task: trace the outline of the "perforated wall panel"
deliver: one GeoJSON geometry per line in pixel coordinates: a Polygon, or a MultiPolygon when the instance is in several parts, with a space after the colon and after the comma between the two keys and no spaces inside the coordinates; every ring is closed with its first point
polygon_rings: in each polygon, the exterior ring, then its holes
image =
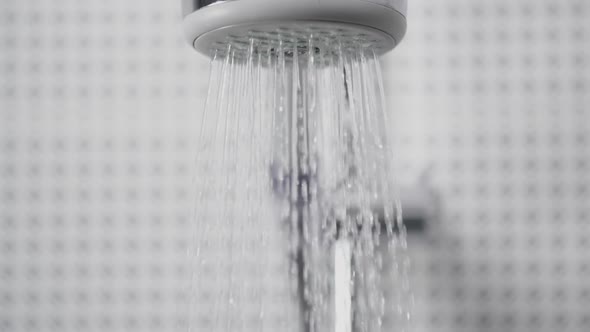
{"type": "MultiPolygon", "coordinates": [[[[192,185],[195,143],[206,91],[208,62],[184,44],[179,23],[180,4],[175,1],[143,0],[123,1],[25,0],[0,3],[0,331],[186,331],[189,272],[186,256],[195,192],[192,185]]],[[[426,232],[410,237],[415,297],[414,331],[589,331],[590,325],[590,113],[589,21],[590,4],[583,0],[409,1],[409,34],[386,61],[397,175],[409,183],[426,169],[433,187],[441,193],[443,208],[426,232]]],[[[254,277],[257,270],[243,269],[243,278],[254,277]]]]}

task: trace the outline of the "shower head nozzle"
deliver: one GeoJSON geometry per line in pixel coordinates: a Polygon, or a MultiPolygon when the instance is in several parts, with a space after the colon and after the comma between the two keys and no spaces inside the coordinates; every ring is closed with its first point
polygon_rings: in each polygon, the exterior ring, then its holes
{"type": "Polygon", "coordinates": [[[279,42],[300,43],[311,38],[320,41],[337,41],[344,44],[349,43],[370,47],[378,54],[383,54],[394,48],[402,39],[406,30],[406,14],[407,0],[197,0],[183,0],[184,31],[189,42],[199,52],[210,56],[212,50],[221,48],[229,42],[247,45],[252,38],[265,41],[268,46],[279,42]]]}

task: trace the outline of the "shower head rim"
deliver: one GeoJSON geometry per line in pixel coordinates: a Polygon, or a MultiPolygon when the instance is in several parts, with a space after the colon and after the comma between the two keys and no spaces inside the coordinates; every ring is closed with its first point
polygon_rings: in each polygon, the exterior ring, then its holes
{"type": "Polygon", "coordinates": [[[346,49],[351,43],[358,47],[371,46],[377,55],[381,55],[394,48],[397,42],[393,37],[382,31],[369,27],[339,22],[319,21],[300,21],[287,22],[264,22],[249,24],[227,26],[205,33],[194,40],[193,47],[198,51],[204,54],[210,55],[217,50],[230,44],[240,43],[247,45],[250,39],[258,42],[262,41],[269,44],[278,45],[279,41],[283,41],[286,47],[294,47],[292,41],[303,37],[306,42],[310,39],[321,44],[335,43],[340,44],[346,49]],[[343,33],[347,36],[339,36],[338,33],[343,33]],[[264,39],[268,37],[273,39],[264,39]]]}
{"type": "Polygon", "coordinates": [[[198,51],[208,56],[211,54],[210,44],[206,43],[212,41],[225,42],[225,35],[218,33],[226,29],[243,33],[248,31],[237,31],[241,29],[255,29],[257,25],[264,25],[270,23],[290,24],[293,26],[302,22],[309,23],[339,26],[367,31],[381,39],[388,40],[386,49],[378,53],[385,53],[399,44],[406,32],[406,17],[401,13],[406,12],[402,5],[395,8],[363,0],[299,0],[295,1],[263,0],[232,0],[230,1],[218,1],[203,7],[186,10],[183,23],[185,34],[190,44],[198,51]]]}

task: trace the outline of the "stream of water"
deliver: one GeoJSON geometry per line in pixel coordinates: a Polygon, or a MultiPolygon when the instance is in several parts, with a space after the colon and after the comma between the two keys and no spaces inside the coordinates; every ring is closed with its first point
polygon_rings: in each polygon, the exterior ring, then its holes
{"type": "Polygon", "coordinates": [[[380,63],[370,44],[361,40],[345,41],[335,38],[318,38],[308,33],[301,36],[269,39],[258,37],[228,43],[213,52],[208,97],[201,117],[197,157],[197,194],[194,244],[191,248],[192,279],[190,331],[245,331],[348,332],[407,331],[412,298],[408,277],[407,241],[390,161],[391,153],[387,146],[388,120],[380,63]]]}

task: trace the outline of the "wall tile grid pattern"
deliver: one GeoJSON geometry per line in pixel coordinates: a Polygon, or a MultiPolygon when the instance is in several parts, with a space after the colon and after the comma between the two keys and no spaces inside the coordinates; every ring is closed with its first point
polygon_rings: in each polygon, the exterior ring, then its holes
{"type": "MultiPolygon", "coordinates": [[[[206,93],[208,62],[189,48],[182,39],[179,21],[179,5],[174,1],[55,1],[30,0],[3,2],[0,9],[0,331],[184,331],[187,282],[186,249],[195,193],[191,185],[199,115],[206,93]]],[[[415,296],[415,331],[588,331],[590,327],[590,134],[590,63],[590,4],[583,0],[409,1],[409,31],[402,45],[387,57],[386,82],[390,99],[393,145],[396,155],[395,173],[402,182],[409,182],[428,167],[432,184],[441,194],[444,208],[425,233],[410,236],[415,296]]]]}

